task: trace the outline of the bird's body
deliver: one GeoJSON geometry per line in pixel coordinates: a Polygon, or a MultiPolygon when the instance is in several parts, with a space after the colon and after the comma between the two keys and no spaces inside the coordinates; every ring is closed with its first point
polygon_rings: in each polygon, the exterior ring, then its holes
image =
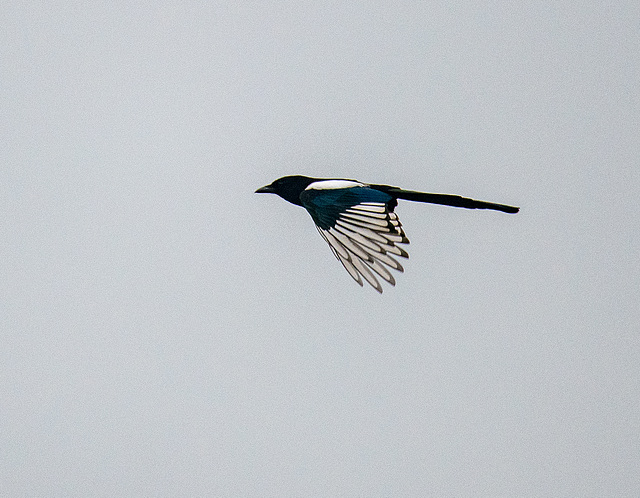
{"type": "Polygon", "coordinates": [[[387,185],[367,184],[347,179],[325,179],[302,176],[287,176],[257,190],[256,193],[274,193],[291,203],[304,207],[310,214],[319,232],[328,244],[336,257],[354,279],[362,286],[363,278],[381,294],[382,288],[375,275],[395,286],[395,280],[387,267],[403,272],[403,267],[393,256],[408,258],[408,252],[395,244],[409,244],[408,240],[394,210],[397,205],[397,198],[420,202],[440,204],[471,209],[489,209],[516,214],[520,208],[486,202],[448,194],[435,194],[406,190],[387,185]]]}

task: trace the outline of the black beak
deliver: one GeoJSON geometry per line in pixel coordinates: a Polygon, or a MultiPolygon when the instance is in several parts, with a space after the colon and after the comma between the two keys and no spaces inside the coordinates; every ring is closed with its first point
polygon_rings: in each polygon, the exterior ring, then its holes
{"type": "Polygon", "coordinates": [[[266,185],[256,190],[255,193],[275,193],[275,192],[272,186],[270,185],[266,185]]]}

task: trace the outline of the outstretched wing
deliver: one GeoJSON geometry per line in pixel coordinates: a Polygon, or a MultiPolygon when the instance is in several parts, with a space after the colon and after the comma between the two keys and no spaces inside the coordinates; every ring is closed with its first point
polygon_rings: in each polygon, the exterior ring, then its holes
{"type": "Polygon", "coordinates": [[[403,267],[393,256],[408,258],[408,253],[396,244],[408,244],[409,242],[394,211],[396,204],[395,198],[388,194],[355,182],[342,182],[338,181],[324,182],[320,181],[312,184],[300,195],[301,202],[311,215],[320,234],[329,245],[333,253],[351,276],[359,285],[363,286],[363,278],[381,294],[383,290],[376,275],[395,286],[395,280],[388,268],[403,272],[403,267]]]}

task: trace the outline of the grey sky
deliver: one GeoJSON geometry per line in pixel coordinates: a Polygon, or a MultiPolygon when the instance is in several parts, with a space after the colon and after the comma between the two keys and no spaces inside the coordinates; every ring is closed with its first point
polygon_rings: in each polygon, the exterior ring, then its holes
{"type": "Polygon", "coordinates": [[[93,2],[4,2],[0,19],[0,214],[0,492],[1,496],[636,496],[640,495],[640,198],[640,4],[636,2],[337,2],[93,2]],[[303,209],[252,191],[284,174],[345,177],[522,206],[516,216],[402,202],[396,210],[411,242],[406,270],[382,295],[356,285],[333,257],[303,209]]]}

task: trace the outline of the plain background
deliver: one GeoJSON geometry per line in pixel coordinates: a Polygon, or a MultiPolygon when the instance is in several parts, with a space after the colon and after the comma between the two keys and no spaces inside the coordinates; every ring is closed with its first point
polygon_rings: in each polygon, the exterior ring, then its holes
{"type": "Polygon", "coordinates": [[[307,1],[196,2],[2,2],[0,21],[0,492],[1,496],[634,496],[640,495],[640,6],[639,2],[307,1]],[[356,285],[331,254],[305,210],[253,190],[287,174],[351,178],[522,206],[519,215],[401,202],[397,211],[411,241],[405,273],[381,295],[356,285]]]}

